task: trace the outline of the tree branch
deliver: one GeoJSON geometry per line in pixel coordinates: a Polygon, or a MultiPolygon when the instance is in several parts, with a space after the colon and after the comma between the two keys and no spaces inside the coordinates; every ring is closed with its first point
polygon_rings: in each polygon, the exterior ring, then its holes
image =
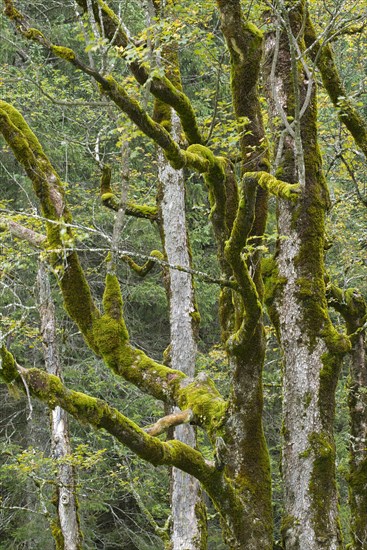
{"type": "Polygon", "coordinates": [[[346,127],[352,135],[356,143],[367,158],[367,123],[355,108],[349,99],[336,66],[332,49],[330,44],[322,43],[318,40],[314,27],[309,15],[307,14],[305,33],[305,40],[308,52],[320,71],[324,87],[328,93],[331,100],[334,105],[338,110],[338,115],[340,120],[346,127]]]}
{"type": "Polygon", "coordinates": [[[176,412],[159,419],[155,424],[145,429],[148,434],[155,437],[161,434],[166,431],[170,428],[187,423],[191,422],[193,415],[192,411],[190,409],[176,412]]]}
{"type": "Polygon", "coordinates": [[[41,247],[46,241],[47,237],[28,228],[18,223],[8,219],[4,218],[0,218],[0,230],[7,230],[15,237],[26,241],[33,246],[37,248],[41,247]]]}
{"type": "MultiPolygon", "coordinates": [[[[167,77],[154,73],[149,72],[142,62],[132,60],[128,65],[135,78],[139,84],[144,85],[149,81],[149,87],[150,91],[156,98],[172,107],[177,113],[180,118],[183,130],[185,134],[189,144],[198,143],[202,143],[202,139],[191,103],[185,94],[181,90],[177,89],[167,77]]],[[[92,1],[92,5],[95,19],[103,28],[106,36],[116,48],[117,52],[123,57],[125,57],[125,49],[132,42],[118,17],[106,3],[100,0],[99,2],[92,1]]],[[[84,0],[76,0],[85,12],[87,9],[87,2],[84,0]]]]}
{"type": "MultiPolygon", "coordinates": [[[[104,206],[118,212],[120,207],[120,202],[112,190],[111,183],[111,169],[109,165],[105,164],[102,169],[100,189],[101,200],[104,206]]],[[[125,214],[139,218],[144,218],[152,221],[156,221],[158,217],[158,212],[157,207],[144,205],[140,205],[127,201],[125,208],[125,214]]]]}
{"type": "Polygon", "coordinates": [[[256,179],[258,184],[264,189],[268,190],[272,194],[280,198],[292,200],[293,201],[298,199],[301,192],[300,185],[298,184],[290,184],[286,182],[279,180],[273,176],[266,172],[258,171],[260,172],[248,172],[244,174],[243,178],[246,180],[256,179]]]}

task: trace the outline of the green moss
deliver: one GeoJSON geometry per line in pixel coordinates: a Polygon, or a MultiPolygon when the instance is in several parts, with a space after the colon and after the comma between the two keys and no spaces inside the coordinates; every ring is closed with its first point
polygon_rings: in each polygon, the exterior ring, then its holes
{"type": "Polygon", "coordinates": [[[281,533],[283,541],[285,541],[287,537],[287,533],[288,531],[292,531],[295,526],[299,524],[298,520],[293,516],[291,515],[287,515],[282,517],[281,524],[281,533]]]}
{"type": "Polygon", "coordinates": [[[111,174],[112,174],[110,165],[106,164],[104,164],[102,170],[101,180],[100,187],[100,191],[102,199],[103,201],[103,195],[106,194],[112,194],[111,185],[111,174]]]}
{"type": "Polygon", "coordinates": [[[322,539],[328,531],[329,518],[325,513],[325,506],[328,510],[328,504],[335,493],[335,447],[329,435],[326,433],[314,433],[309,436],[309,442],[314,457],[313,466],[309,488],[312,506],[313,516],[313,522],[316,535],[322,539]]]}
{"type": "Polygon", "coordinates": [[[7,17],[12,20],[21,20],[23,19],[23,15],[15,8],[12,1],[10,0],[4,0],[5,8],[4,12],[7,17]]]}
{"type": "Polygon", "coordinates": [[[134,216],[140,218],[145,218],[155,222],[158,216],[158,210],[156,206],[143,205],[139,205],[132,202],[128,201],[126,207],[126,214],[134,216]]]}
{"type": "Polygon", "coordinates": [[[261,267],[264,284],[264,301],[270,316],[279,337],[279,318],[276,305],[276,302],[279,298],[280,293],[282,292],[287,280],[285,277],[280,277],[276,260],[274,257],[262,258],[261,267]]]}
{"type": "Polygon", "coordinates": [[[58,519],[54,519],[51,523],[51,533],[55,543],[55,546],[56,550],[64,550],[65,546],[64,545],[64,539],[59,520],[58,519]]]}
{"type": "MultiPolygon", "coordinates": [[[[11,122],[19,131],[24,139],[29,145],[34,154],[38,155],[47,161],[47,159],[45,155],[41,145],[37,138],[30,128],[21,114],[16,108],[9,104],[4,101],[0,101],[0,110],[7,114],[11,122]]],[[[25,150],[23,154],[28,154],[25,150]]]]}
{"type": "MultiPolygon", "coordinates": [[[[366,458],[360,462],[360,463],[353,471],[348,477],[348,482],[351,488],[357,493],[361,493],[365,495],[365,499],[367,496],[367,458],[366,458]]],[[[366,517],[367,515],[367,507],[366,509],[366,517]]]]}
{"type": "Polygon", "coordinates": [[[15,379],[19,377],[19,375],[16,367],[16,363],[14,358],[12,354],[8,351],[4,345],[3,345],[0,351],[0,377],[4,382],[8,384],[12,383],[15,379]]]}
{"type": "Polygon", "coordinates": [[[197,522],[199,533],[199,540],[195,540],[197,550],[207,550],[207,540],[208,536],[207,521],[207,510],[203,498],[197,500],[195,507],[195,515],[197,522]]]}
{"type": "Polygon", "coordinates": [[[33,40],[37,40],[41,39],[44,41],[45,39],[44,34],[43,36],[42,32],[35,28],[30,28],[23,32],[23,33],[26,38],[33,40]]]}
{"type": "Polygon", "coordinates": [[[76,322],[79,327],[89,346],[99,355],[99,351],[94,336],[94,322],[100,317],[100,313],[95,306],[88,285],[76,254],[73,253],[68,256],[67,265],[59,282],[63,296],[65,308],[72,319],[76,322]]]}
{"type": "Polygon", "coordinates": [[[294,201],[298,199],[300,192],[300,188],[299,184],[290,184],[286,182],[280,180],[276,178],[267,172],[260,171],[258,172],[248,172],[244,174],[244,178],[250,179],[255,178],[260,186],[274,195],[282,198],[287,199],[294,201]]]}
{"type": "Polygon", "coordinates": [[[123,315],[123,303],[121,291],[119,282],[116,276],[117,275],[107,274],[105,284],[105,289],[103,297],[103,307],[106,314],[113,319],[118,321],[122,321],[123,315]]]}
{"type": "Polygon", "coordinates": [[[112,192],[102,193],[101,198],[102,202],[106,202],[113,198],[116,200],[116,196],[112,192]]]}
{"type": "Polygon", "coordinates": [[[367,458],[364,458],[356,467],[355,464],[351,463],[351,470],[348,477],[349,491],[349,496],[351,511],[351,533],[354,544],[350,547],[361,549],[361,550],[365,547],[360,546],[360,541],[367,541],[367,458]]]}
{"type": "Polygon", "coordinates": [[[219,430],[225,421],[228,404],[222,398],[218,391],[217,391],[213,382],[210,378],[200,377],[189,384],[185,385],[179,396],[178,403],[182,410],[190,408],[199,420],[201,425],[207,426],[209,436],[217,435],[219,430]],[[212,397],[208,399],[208,394],[212,397]]]}
{"type": "Polygon", "coordinates": [[[68,61],[74,61],[76,57],[75,52],[71,49],[66,47],[54,45],[52,45],[51,48],[54,53],[59,57],[68,61]]]}

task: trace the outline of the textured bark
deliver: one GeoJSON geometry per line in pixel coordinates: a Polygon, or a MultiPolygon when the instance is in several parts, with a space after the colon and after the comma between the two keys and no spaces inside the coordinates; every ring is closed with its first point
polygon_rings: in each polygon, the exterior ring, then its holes
{"type": "MultiPolygon", "coordinates": [[[[57,520],[51,529],[56,542],[57,550],[80,550],[82,546],[82,535],[79,522],[76,493],[75,472],[72,465],[65,463],[59,463],[57,471],[56,505],[57,511],[57,520]]],[[[40,262],[37,279],[38,283],[40,303],[41,331],[46,371],[54,376],[61,377],[61,368],[58,350],[56,328],[55,309],[52,299],[50,285],[46,266],[40,262]]],[[[64,458],[71,454],[71,448],[69,434],[67,414],[59,405],[51,410],[51,435],[52,455],[55,460],[64,458]]]]}
{"type": "Polygon", "coordinates": [[[295,117],[297,95],[302,107],[306,103],[302,118],[298,117],[303,152],[300,156],[296,141],[296,121],[291,129],[287,128],[286,119],[281,130],[285,136],[280,153],[282,178],[294,184],[305,175],[300,200],[296,204],[280,199],[278,203],[278,223],[279,239],[273,283],[276,287],[276,311],[273,316],[282,347],[284,360],[283,389],[284,440],[282,470],[285,487],[285,513],[282,532],[286,550],[335,550],[342,547],[338,516],[338,503],[335,480],[335,448],[333,438],[334,400],[341,355],[349,346],[333,329],[328,316],[325,296],[323,255],[324,245],[324,219],[328,204],[328,196],[322,172],[321,157],[317,146],[316,103],[314,90],[309,100],[303,75],[291,62],[291,49],[297,47],[292,35],[298,37],[298,47],[302,48],[303,3],[294,3],[291,10],[281,13],[288,21],[288,36],[286,23],[278,39],[274,33],[268,34],[266,52],[273,69],[268,68],[268,79],[273,72],[269,93],[272,117],[285,118],[278,110],[283,110],[286,117],[295,117]],[[294,75],[293,82],[288,79],[292,71],[294,75]]]}
{"type": "MultiPolygon", "coordinates": [[[[156,423],[156,432],[145,431],[103,401],[66,389],[58,378],[36,369],[21,369],[5,347],[1,353],[3,381],[23,389],[22,376],[33,395],[53,407],[62,406],[79,420],[105,430],[147,462],[179,468],[173,473],[174,549],[200,548],[202,541],[196,514],[198,481],[202,484],[220,513],[225,539],[232,550],[272,549],[272,520],[269,461],[262,425],[262,373],[265,349],[263,318],[264,291],[261,270],[261,253],[255,247],[263,243],[269,190],[279,197],[279,242],[271,279],[272,313],[284,354],[284,438],[283,471],[286,488],[286,515],[282,526],[286,550],[337,550],[341,548],[335,481],[335,451],[332,433],[335,389],[342,355],[348,350],[348,342],[333,330],[326,307],[323,257],[325,213],[328,207],[328,196],[317,146],[315,91],[305,66],[301,51],[304,46],[305,1],[290,0],[279,12],[280,43],[269,33],[266,53],[277,49],[277,60],[267,74],[274,101],[270,100],[272,118],[281,118],[282,149],[278,148],[276,176],[269,176],[268,146],[265,140],[258,89],[263,43],[262,32],[244,19],[239,0],[218,0],[221,24],[231,58],[231,87],[235,116],[241,125],[241,166],[240,181],[230,159],[219,157],[209,147],[202,145],[192,106],[179,87],[164,76],[149,74],[148,64],[127,62],[137,81],[157,98],[154,120],[113,75],[106,76],[85,65],[72,49],[53,44],[16,10],[11,0],[5,0],[6,12],[21,32],[96,81],[103,92],[159,147],[159,169],[164,188],[160,215],[163,221],[168,264],[178,264],[188,271],[171,270],[171,368],[156,362],[130,343],[119,282],[112,269],[107,273],[102,314],[95,305],[76,252],[68,253],[62,226],[71,219],[66,209],[62,182],[18,111],[0,101],[0,130],[32,181],[47,222],[47,240],[51,264],[59,270],[60,285],[68,314],[75,321],[89,346],[116,373],[151,395],[186,412],[181,419],[203,427],[216,448],[215,464],[208,463],[195,447],[195,436],[191,425],[177,427],[177,440],[164,442],[154,437],[165,422],[156,423]],[[195,338],[193,333],[194,303],[184,216],[183,167],[202,173],[208,189],[214,233],[218,243],[218,261],[227,286],[221,291],[220,314],[223,342],[229,357],[232,387],[228,403],[221,396],[210,379],[204,374],[194,377],[195,338]],[[171,107],[178,113],[189,147],[181,145],[171,107]],[[190,503],[179,494],[189,486],[190,503]]],[[[362,363],[364,359],[361,337],[355,335],[354,379],[356,386],[351,393],[353,443],[365,441],[362,363]]],[[[95,19],[122,54],[130,39],[109,7],[103,1],[87,3],[93,6],[95,19]]],[[[351,465],[351,505],[363,506],[365,462],[360,456],[351,465]]],[[[101,185],[101,201],[112,209],[119,208],[107,179],[101,185]]],[[[136,216],[159,220],[158,210],[132,207],[136,216]]],[[[151,262],[140,268],[130,258],[129,265],[142,275],[149,272],[151,262]]],[[[355,526],[355,538],[365,536],[355,526]]],[[[73,235],[68,226],[67,237],[71,242],[73,235]]]]}
{"type": "Polygon", "coordinates": [[[367,310],[367,305],[362,295],[354,288],[343,291],[334,285],[328,285],[328,295],[329,303],[345,318],[347,332],[351,339],[352,347],[350,354],[350,369],[349,396],[348,400],[350,419],[350,455],[348,484],[349,488],[349,497],[351,513],[351,532],[353,543],[351,547],[355,550],[364,550],[367,546],[367,391],[367,375],[366,330],[365,326],[367,310]]]}
{"type": "MultiPolygon", "coordinates": [[[[192,378],[195,374],[195,364],[197,347],[194,329],[196,312],[192,276],[188,273],[170,269],[169,278],[170,331],[170,347],[171,365],[174,370],[178,368],[192,378]]],[[[168,263],[190,268],[190,257],[186,225],[185,204],[185,184],[183,171],[174,170],[166,160],[162,151],[158,151],[158,173],[162,191],[161,195],[160,206],[164,239],[164,246],[168,263]]],[[[205,520],[200,513],[203,507],[199,482],[185,473],[173,468],[172,473],[171,505],[172,521],[172,550],[195,550],[206,547],[205,520]]],[[[173,437],[195,448],[196,443],[195,427],[188,425],[176,427],[173,437]]],[[[172,135],[175,140],[179,139],[180,126],[178,118],[172,114],[172,135]]]]}
{"type": "MultiPolygon", "coordinates": [[[[367,364],[365,332],[363,331],[356,334],[352,338],[351,365],[350,372],[349,405],[351,429],[350,452],[350,460],[349,491],[351,514],[351,531],[353,542],[353,549],[358,550],[365,550],[367,546],[367,396],[366,392],[367,384],[367,364]]],[[[360,318],[354,324],[355,332],[362,327],[360,318]]]]}

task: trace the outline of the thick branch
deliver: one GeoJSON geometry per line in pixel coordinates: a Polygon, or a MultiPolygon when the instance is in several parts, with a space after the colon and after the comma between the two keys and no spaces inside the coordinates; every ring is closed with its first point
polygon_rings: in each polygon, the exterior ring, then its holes
{"type": "Polygon", "coordinates": [[[139,456],[155,465],[165,464],[173,465],[201,478],[211,473],[212,468],[208,466],[200,453],[181,443],[172,447],[169,443],[165,443],[147,434],[147,432],[102,400],[66,388],[58,377],[35,368],[27,369],[20,367],[9,352],[2,348],[1,352],[2,366],[0,373],[3,382],[15,384],[24,392],[24,379],[31,394],[52,408],[57,405],[75,417],[78,421],[89,424],[99,429],[104,429],[122,443],[127,446],[139,456]],[[181,460],[184,455],[186,460],[181,460]],[[206,470],[204,476],[202,470],[206,470]]]}
{"type": "Polygon", "coordinates": [[[232,339],[234,345],[240,345],[251,336],[261,316],[262,308],[256,286],[250,274],[249,267],[246,260],[242,255],[243,248],[250,233],[255,219],[255,212],[257,185],[258,180],[256,172],[254,179],[247,175],[243,180],[240,192],[239,204],[236,217],[232,229],[230,237],[225,246],[225,256],[232,269],[241,293],[245,314],[240,328],[232,339]]]}
{"type": "Polygon", "coordinates": [[[256,179],[258,184],[264,189],[269,191],[272,194],[278,197],[285,199],[293,200],[297,200],[301,191],[299,184],[290,184],[277,179],[273,176],[266,172],[258,171],[260,172],[248,172],[244,174],[244,180],[256,179]]]}
{"type": "Polygon", "coordinates": [[[156,438],[149,435],[142,429],[116,409],[111,407],[104,401],[85,394],[67,389],[62,383],[59,378],[35,368],[31,369],[25,369],[17,365],[11,353],[3,346],[0,351],[0,379],[7,384],[15,384],[21,391],[25,392],[24,381],[31,394],[52,408],[58,405],[75,417],[78,421],[89,424],[99,429],[104,429],[140,457],[154,465],[167,465],[174,466],[196,478],[201,482],[221,514],[230,518],[236,518],[243,504],[233,487],[224,474],[206,461],[200,452],[177,440],[163,442],[156,438]]]}
{"type": "MultiPolygon", "coordinates": [[[[62,223],[46,223],[48,245],[54,247],[62,249],[65,242],[65,237],[61,231],[63,227],[62,220],[71,221],[64,200],[64,192],[61,181],[44,152],[40,144],[20,113],[12,106],[0,100],[0,130],[17,159],[24,168],[33,185],[36,194],[40,202],[44,217],[48,220],[57,221],[62,223]]],[[[51,261],[54,266],[61,265],[62,270],[59,282],[63,295],[66,309],[71,317],[77,324],[82,332],[91,348],[98,353],[98,349],[92,334],[93,320],[99,317],[99,313],[93,301],[90,290],[77,256],[75,252],[70,252],[65,258],[55,254],[51,254],[51,261]]],[[[67,239],[72,240],[73,236],[70,228],[66,228],[67,239]]]]}
{"type": "Polygon", "coordinates": [[[349,99],[337,69],[332,49],[330,44],[323,44],[319,42],[312,22],[308,14],[305,31],[305,39],[309,54],[316,63],[321,75],[324,86],[327,91],[332,102],[338,110],[338,114],[341,122],[345,125],[352,135],[356,143],[367,158],[367,122],[358,112],[349,99]]]}
{"type": "MultiPolygon", "coordinates": [[[[138,61],[131,61],[128,64],[138,83],[144,86],[149,80],[149,87],[150,91],[156,98],[169,105],[176,111],[180,118],[183,130],[185,134],[189,144],[197,143],[201,143],[202,139],[199,130],[194,112],[190,101],[184,93],[175,87],[169,79],[164,76],[155,73],[151,74],[143,63],[138,61]]],[[[116,14],[108,7],[106,3],[100,0],[99,2],[94,1],[92,2],[95,20],[103,26],[105,35],[116,48],[118,52],[123,58],[125,54],[125,49],[131,42],[126,31],[123,29],[120,21],[116,14]],[[102,15],[102,22],[100,18],[102,15]]],[[[85,12],[87,9],[87,2],[84,0],[76,0],[85,12]]]]}
{"type": "Polygon", "coordinates": [[[150,117],[135,98],[130,97],[124,88],[110,75],[104,77],[94,69],[85,65],[76,55],[72,49],[66,47],[58,46],[49,41],[39,30],[31,28],[28,26],[23,16],[19,11],[15,9],[11,0],[5,0],[7,6],[5,11],[9,18],[15,21],[18,30],[27,38],[37,42],[62,59],[67,61],[86,74],[94,78],[99,85],[102,91],[132,120],[141,131],[163,149],[168,160],[173,168],[180,169],[187,165],[202,174],[208,170],[208,162],[200,156],[180,149],[179,145],[174,141],[168,131],[150,117]]]}

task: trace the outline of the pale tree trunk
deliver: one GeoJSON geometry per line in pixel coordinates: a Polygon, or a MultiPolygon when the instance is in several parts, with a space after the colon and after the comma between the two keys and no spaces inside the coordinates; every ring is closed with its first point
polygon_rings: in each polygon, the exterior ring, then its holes
{"type": "Polygon", "coordinates": [[[300,70],[300,63],[295,59],[301,54],[302,40],[303,3],[294,2],[294,6],[276,15],[276,26],[283,30],[268,34],[266,52],[269,63],[268,76],[272,114],[282,120],[277,156],[281,178],[291,183],[300,182],[301,194],[297,204],[281,199],[278,203],[278,224],[279,240],[271,282],[275,308],[273,316],[283,352],[284,367],[283,376],[283,445],[282,468],[285,490],[285,513],[282,531],[285,548],[289,550],[335,550],[343,548],[338,516],[338,500],[335,478],[335,446],[333,436],[335,393],[342,356],[348,349],[348,342],[334,330],[329,319],[325,293],[324,244],[324,220],[329,201],[317,143],[317,119],[315,85],[305,66],[300,70]]]}
{"type": "MultiPolygon", "coordinates": [[[[195,333],[197,315],[193,286],[192,275],[172,268],[169,275],[170,333],[170,355],[172,368],[181,370],[192,378],[195,374],[195,362],[197,349],[195,333]]],[[[185,205],[185,183],[183,170],[174,170],[159,149],[158,154],[158,170],[161,189],[160,205],[164,246],[168,263],[188,268],[191,264],[186,224],[185,205]]],[[[205,509],[202,499],[200,484],[197,479],[173,467],[172,472],[171,497],[172,525],[171,540],[172,550],[194,550],[206,548],[206,524],[205,509]]],[[[175,428],[173,437],[193,447],[197,446],[195,428],[189,425],[183,425],[175,428]]],[[[173,138],[178,141],[180,132],[179,118],[172,112],[171,117],[173,138]]]]}
{"type": "MultiPolygon", "coordinates": [[[[65,463],[58,464],[56,496],[57,494],[57,519],[52,527],[53,536],[58,550],[81,550],[82,538],[78,515],[78,509],[76,497],[75,473],[72,465],[65,463]]],[[[38,273],[38,282],[40,305],[41,331],[43,346],[45,366],[48,373],[56,376],[61,377],[61,369],[57,343],[55,309],[52,299],[50,285],[46,266],[41,261],[38,273]]],[[[66,457],[71,454],[71,448],[69,436],[67,413],[57,405],[51,412],[51,431],[52,453],[53,458],[57,460],[66,457]]]]}

